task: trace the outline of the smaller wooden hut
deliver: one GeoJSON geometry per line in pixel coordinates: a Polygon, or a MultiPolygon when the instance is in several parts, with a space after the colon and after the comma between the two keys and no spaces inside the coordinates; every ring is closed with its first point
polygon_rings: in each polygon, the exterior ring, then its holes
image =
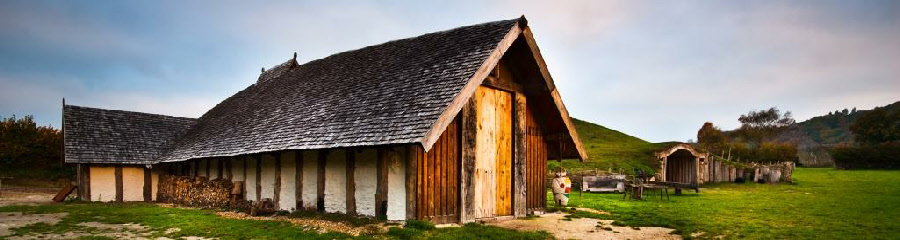
{"type": "Polygon", "coordinates": [[[687,184],[696,189],[698,185],[703,182],[701,171],[706,164],[706,160],[709,154],[698,151],[689,144],[681,143],[671,145],[656,152],[655,155],[660,162],[660,169],[658,172],[660,181],[673,182],[687,184]]]}

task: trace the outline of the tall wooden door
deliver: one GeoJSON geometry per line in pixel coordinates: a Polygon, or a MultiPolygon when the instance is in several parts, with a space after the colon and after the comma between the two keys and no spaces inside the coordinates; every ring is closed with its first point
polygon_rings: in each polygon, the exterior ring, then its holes
{"type": "Polygon", "coordinates": [[[526,189],[526,209],[530,211],[536,211],[545,209],[547,192],[546,184],[547,170],[547,147],[543,131],[538,123],[533,111],[530,108],[526,110],[526,189]]]}
{"type": "Polygon", "coordinates": [[[475,218],[485,218],[508,215],[512,215],[512,93],[481,86],[476,92],[476,152],[474,180],[475,197],[473,206],[475,207],[475,218]]]}

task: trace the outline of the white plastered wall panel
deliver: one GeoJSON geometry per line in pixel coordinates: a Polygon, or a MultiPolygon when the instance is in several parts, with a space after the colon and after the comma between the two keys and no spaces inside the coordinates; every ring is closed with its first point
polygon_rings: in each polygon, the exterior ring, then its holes
{"type": "Polygon", "coordinates": [[[262,158],[260,185],[261,183],[261,191],[262,191],[260,195],[262,199],[266,199],[266,198],[274,200],[276,173],[276,166],[275,162],[276,160],[274,154],[263,154],[261,160],[262,158]]]}
{"type": "Polygon", "coordinates": [[[301,196],[303,204],[302,208],[309,209],[317,209],[317,203],[318,171],[318,151],[314,150],[307,150],[302,152],[303,156],[303,167],[302,184],[303,186],[301,196]]]}
{"type": "Polygon", "coordinates": [[[356,212],[360,215],[371,216],[375,216],[375,197],[377,186],[377,149],[372,148],[368,148],[356,154],[354,175],[355,189],[356,212]]]}
{"type": "Polygon", "coordinates": [[[123,189],[123,201],[144,201],[143,195],[144,185],[144,169],[139,167],[122,167],[123,189]]]}
{"type": "Polygon", "coordinates": [[[345,150],[341,149],[341,150],[328,151],[325,168],[325,194],[324,199],[325,211],[331,213],[346,213],[346,179],[347,166],[345,150]]]}
{"type": "Polygon", "coordinates": [[[281,210],[297,210],[296,202],[297,204],[296,195],[296,153],[292,151],[287,152],[281,153],[281,182],[280,187],[281,185],[279,200],[279,206],[281,210]]]}
{"type": "Polygon", "coordinates": [[[197,165],[198,166],[197,173],[198,176],[206,177],[210,177],[207,174],[207,168],[208,170],[207,164],[208,166],[208,161],[207,159],[203,159],[199,161],[197,165]]]}
{"type": "Polygon", "coordinates": [[[387,199],[388,203],[387,210],[387,220],[406,220],[406,161],[399,154],[406,152],[400,147],[396,147],[393,151],[389,151],[386,164],[388,168],[388,188],[387,199]]]}
{"type": "Polygon", "coordinates": [[[246,157],[245,159],[247,162],[246,176],[245,191],[246,199],[250,201],[259,201],[256,198],[256,177],[257,159],[250,157],[246,157]]]}
{"type": "Polygon", "coordinates": [[[208,161],[209,167],[209,179],[217,179],[222,177],[220,176],[218,176],[218,168],[221,166],[218,166],[219,160],[220,159],[211,159],[208,161]]]}
{"type": "Polygon", "coordinates": [[[157,201],[158,186],[159,182],[159,178],[160,172],[157,170],[152,170],[151,173],[151,200],[153,201],[157,201]]]}
{"type": "Polygon", "coordinates": [[[245,158],[243,157],[236,157],[234,158],[230,158],[231,164],[232,177],[232,181],[244,181],[244,164],[245,158]]]}
{"type": "Polygon", "coordinates": [[[116,201],[116,186],[115,167],[99,167],[91,166],[89,171],[90,175],[90,181],[91,201],[102,202],[116,201]]]}

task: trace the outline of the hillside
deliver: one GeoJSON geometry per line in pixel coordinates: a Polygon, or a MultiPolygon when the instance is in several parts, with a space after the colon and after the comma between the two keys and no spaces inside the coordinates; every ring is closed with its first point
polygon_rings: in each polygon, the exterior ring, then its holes
{"type": "MultiPolygon", "coordinates": [[[[814,117],[800,123],[784,132],[774,140],[781,142],[797,144],[799,152],[799,160],[802,165],[812,167],[829,167],[833,165],[833,161],[828,151],[828,147],[843,144],[854,144],[853,135],[849,128],[855,121],[855,120],[866,113],[871,110],[845,110],[830,112],[826,115],[814,117]]],[[[900,102],[896,102],[883,107],[893,111],[900,111],[900,102]]]]}
{"type": "Polygon", "coordinates": [[[589,158],[586,162],[582,163],[574,160],[565,160],[561,163],[554,161],[549,162],[550,170],[561,165],[569,171],[585,170],[592,169],[607,170],[611,167],[613,170],[620,169],[624,169],[630,173],[634,168],[638,168],[653,172],[658,168],[658,162],[654,160],[653,152],[663,146],[672,143],[651,143],[636,137],[596,124],[572,118],[575,127],[583,143],[589,158]]]}
{"type": "MultiPolygon", "coordinates": [[[[871,110],[849,110],[845,109],[840,111],[831,112],[826,115],[814,117],[802,122],[798,123],[803,133],[810,137],[814,141],[820,144],[827,146],[838,144],[848,144],[854,142],[850,127],[859,116],[861,116],[871,110]]],[[[896,102],[883,107],[892,111],[900,111],[900,102],[896,102]]]]}

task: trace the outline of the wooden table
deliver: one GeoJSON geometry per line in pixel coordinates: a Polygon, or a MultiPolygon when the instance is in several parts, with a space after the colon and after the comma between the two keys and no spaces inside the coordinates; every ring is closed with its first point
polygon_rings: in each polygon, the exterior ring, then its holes
{"type": "Polygon", "coordinates": [[[666,199],[670,200],[668,189],[673,187],[679,183],[656,181],[642,182],[638,181],[637,183],[633,182],[626,182],[626,190],[623,197],[623,200],[628,198],[629,191],[632,199],[640,200],[644,198],[643,197],[644,189],[657,189],[660,194],[661,201],[665,194],[666,199]]]}

